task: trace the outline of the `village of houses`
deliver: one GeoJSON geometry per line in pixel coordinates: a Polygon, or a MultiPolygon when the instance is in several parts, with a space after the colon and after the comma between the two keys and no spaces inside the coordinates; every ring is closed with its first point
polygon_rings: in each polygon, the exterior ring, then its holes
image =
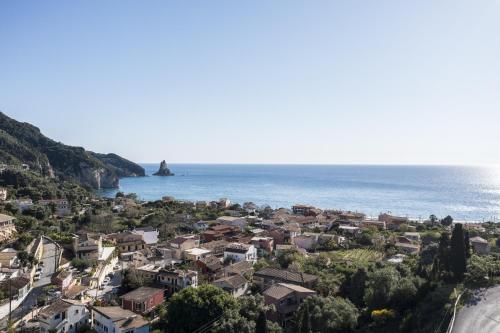
{"type": "MultiPolygon", "coordinates": [[[[314,295],[317,276],[296,271],[267,267],[255,270],[254,266],[261,257],[271,261],[285,251],[295,250],[306,256],[315,256],[321,249],[321,245],[327,243],[342,247],[347,239],[356,237],[364,230],[393,230],[392,236],[379,239],[383,244],[391,243],[398,252],[385,260],[397,262],[420,251],[423,241],[413,222],[406,218],[384,213],[373,220],[358,212],[322,210],[306,205],[296,205],[289,209],[268,209],[264,218],[255,203],[245,203],[239,211],[230,210],[231,202],[225,198],[218,201],[189,203],[196,209],[212,205],[225,213],[213,220],[191,222],[187,232],[161,241],[159,229],[145,227],[107,234],[75,231],[69,244],[60,244],[46,236],[37,237],[26,249],[36,259],[34,265],[22,265],[16,251],[12,248],[6,247],[0,250],[0,279],[3,286],[8,286],[8,296],[0,306],[0,315],[5,329],[9,318],[16,326],[41,332],[77,332],[82,325],[87,325],[99,333],[143,333],[150,331],[151,323],[156,320],[158,306],[166,302],[171,295],[185,288],[197,288],[200,284],[207,283],[220,287],[236,298],[249,293],[252,287],[264,296],[266,304],[273,304],[276,310],[268,317],[285,328],[304,298],[314,295]],[[141,286],[124,294],[118,295],[125,270],[141,282],[141,286]],[[82,269],[72,266],[72,258],[95,261],[97,266],[82,269]],[[42,294],[47,298],[41,305],[37,299],[42,294]]],[[[0,236],[3,241],[16,236],[15,217],[0,213],[0,236]]],[[[38,205],[54,205],[57,217],[71,214],[68,201],[62,200],[39,200],[38,205]]],[[[478,253],[489,252],[488,242],[480,237],[471,238],[471,244],[478,253]]],[[[19,199],[14,202],[21,210],[33,204],[30,199],[19,199]]],[[[116,201],[112,210],[118,212],[126,208],[127,202],[116,201]]],[[[5,189],[0,189],[0,200],[5,201],[7,197],[5,189]]],[[[164,201],[175,200],[165,196],[164,201]]]]}

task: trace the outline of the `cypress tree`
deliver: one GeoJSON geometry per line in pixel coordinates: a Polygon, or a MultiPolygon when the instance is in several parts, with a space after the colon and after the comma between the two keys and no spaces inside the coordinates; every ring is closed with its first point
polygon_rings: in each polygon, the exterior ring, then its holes
{"type": "Polygon", "coordinates": [[[449,236],[447,232],[443,232],[440,237],[439,242],[438,252],[438,256],[440,268],[443,271],[448,271],[450,270],[450,266],[449,262],[450,262],[449,254],[450,250],[449,249],[450,241],[449,236]]]}
{"type": "Polygon", "coordinates": [[[349,300],[359,308],[364,307],[364,301],[365,289],[367,277],[367,273],[365,268],[360,268],[352,275],[349,287],[348,296],[349,300]]]}
{"type": "Polygon", "coordinates": [[[258,333],[266,333],[268,332],[267,327],[267,322],[266,315],[264,311],[260,311],[259,315],[256,322],[256,328],[255,332],[258,333]]]}
{"type": "Polygon", "coordinates": [[[450,267],[456,279],[461,280],[463,277],[463,275],[466,271],[466,250],[464,233],[462,224],[456,224],[453,229],[452,234],[450,245],[450,267]]]}
{"type": "Polygon", "coordinates": [[[466,257],[467,259],[470,258],[471,254],[471,248],[470,241],[469,232],[467,229],[464,233],[464,239],[465,245],[466,257]]]}
{"type": "Polygon", "coordinates": [[[440,263],[438,257],[434,257],[430,274],[430,280],[437,281],[439,277],[439,273],[440,263]]]}

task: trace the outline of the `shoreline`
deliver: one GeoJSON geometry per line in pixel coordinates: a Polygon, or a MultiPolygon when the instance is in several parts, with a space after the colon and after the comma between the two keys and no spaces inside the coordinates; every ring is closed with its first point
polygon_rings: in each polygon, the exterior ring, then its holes
{"type": "MultiPolygon", "coordinates": [[[[339,211],[357,213],[365,214],[366,220],[373,221],[377,221],[378,217],[375,215],[367,214],[360,210],[353,210],[337,208],[331,208],[317,207],[311,204],[306,203],[305,205],[314,207],[323,211],[339,211]]],[[[500,222],[500,217],[495,216],[491,219],[483,218],[482,220],[472,219],[455,219],[452,214],[447,214],[453,217],[453,223],[472,224],[477,224],[490,222],[495,223],[500,222]]],[[[428,219],[431,214],[425,215],[418,217],[411,216],[407,214],[400,214],[396,213],[395,215],[404,217],[413,222],[422,223],[428,220],[428,219]]],[[[184,203],[191,203],[195,205],[198,202],[204,202],[208,203],[217,201],[220,199],[204,200],[192,200],[172,197],[173,201],[184,203]]],[[[148,202],[163,201],[163,197],[170,197],[166,195],[155,200],[149,200],[143,199],[137,196],[137,200],[141,202],[148,202]]],[[[256,206],[261,209],[267,206],[271,207],[273,209],[286,209],[291,210],[293,206],[285,207],[272,207],[266,204],[256,206]]],[[[101,192],[99,191],[94,192],[100,197],[110,199],[116,198],[113,196],[107,196],[97,192],[101,192]]],[[[244,202],[237,202],[233,201],[229,198],[226,198],[233,204],[238,204],[243,207],[244,202]]],[[[111,191],[122,192],[119,188],[117,189],[106,189],[111,191]]],[[[391,210],[384,212],[382,211],[378,214],[387,213],[392,214],[391,210]]],[[[438,218],[443,218],[447,215],[443,216],[438,216],[438,218]]],[[[125,195],[132,194],[123,192],[125,195]]],[[[294,204],[298,206],[298,203],[294,204]]],[[[247,201],[252,203],[251,201],[247,201]]]]}
{"type": "Polygon", "coordinates": [[[122,177],[118,189],[106,189],[98,191],[99,196],[112,197],[118,192],[136,193],[139,199],[149,201],[160,200],[162,196],[168,195],[186,201],[211,201],[224,196],[237,203],[253,202],[260,206],[268,205],[273,208],[290,207],[297,203],[306,203],[322,209],[338,209],[343,208],[364,213],[368,216],[377,216],[382,212],[390,211],[397,215],[404,216],[416,221],[423,221],[433,214],[439,217],[450,215],[457,221],[480,223],[484,221],[500,221],[500,170],[489,168],[462,166],[448,166],[323,165],[193,164],[168,164],[176,176],[172,177],[161,177],[151,176],[157,169],[157,164],[140,164],[146,171],[146,177],[122,177]]]}

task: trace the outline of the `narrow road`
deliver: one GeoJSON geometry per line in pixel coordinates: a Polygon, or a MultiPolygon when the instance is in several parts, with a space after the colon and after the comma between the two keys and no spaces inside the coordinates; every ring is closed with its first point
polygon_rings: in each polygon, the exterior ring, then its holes
{"type": "Polygon", "coordinates": [[[476,292],[472,300],[467,303],[457,314],[452,333],[500,333],[500,285],[492,288],[480,290],[476,292]]]}
{"type": "Polygon", "coordinates": [[[86,294],[90,297],[98,299],[102,299],[104,298],[111,293],[114,288],[119,288],[121,285],[122,279],[122,275],[121,271],[114,271],[109,284],[102,288],[98,289],[91,289],[86,292],[86,294]]]}
{"type": "MultiPolygon", "coordinates": [[[[16,309],[12,311],[12,321],[15,321],[21,318],[30,312],[33,308],[37,306],[37,298],[44,293],[43,288],[51,283],[51,276],[54,274],[56,265],[56,245],[44,238],[43,241],[43,255],[42,259],[43,263],[43,273],[41,278],[39,281],[35,281],[32,289],[28,295],[20,305],[16,309]]],[[[6,329],[8,322],[8,315],[0,320],[0,329],[6,329]]]]}
{"type": "Polygon", "coordinates": [[[39,281],[35,281],[34,287],[45,286],[51,284],[51,278],[55,271],[56,267],[56,260],[57,258],[56,245],[49,241],[44,238],[43,241],[43,259],[42,257],[43,265],[43,273],[41,278],[39,281]]]}

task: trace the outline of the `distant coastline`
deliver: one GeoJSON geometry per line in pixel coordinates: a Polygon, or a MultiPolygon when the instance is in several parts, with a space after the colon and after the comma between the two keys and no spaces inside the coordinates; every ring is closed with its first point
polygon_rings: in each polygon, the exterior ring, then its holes
{"type": "MultiPolygon", "coordinates": [[[[157,200],[164,196],[172,196],[177,199],[193,201],[204,200],[211,201],[224,197],[241,204],[248,201],[254,202],[259,205],[268,205],[273,208],[282,207],[290,207],[297,203],[309,204],[324,209],[339,209],[363,212],[369,216],[376,216],[381,212],[387,211],[414,219],[426,219],[431,213],[440,216],[452,215],[456,220],[465,221],[500,220],[500,171],[492,167],[452,166],[322,165],[193,164],[168,164],[177,177],[163,177],[125,178],[121,179],[119,192],[136,193],[141,200],[157,200]]],[[[146,169],[146,175],[152,175],[158,168],[158,164],[140,164],[146,169]]],[[[119,189],[111,189],[98,191],[103,196],[114,196],[119,189]]]]}

